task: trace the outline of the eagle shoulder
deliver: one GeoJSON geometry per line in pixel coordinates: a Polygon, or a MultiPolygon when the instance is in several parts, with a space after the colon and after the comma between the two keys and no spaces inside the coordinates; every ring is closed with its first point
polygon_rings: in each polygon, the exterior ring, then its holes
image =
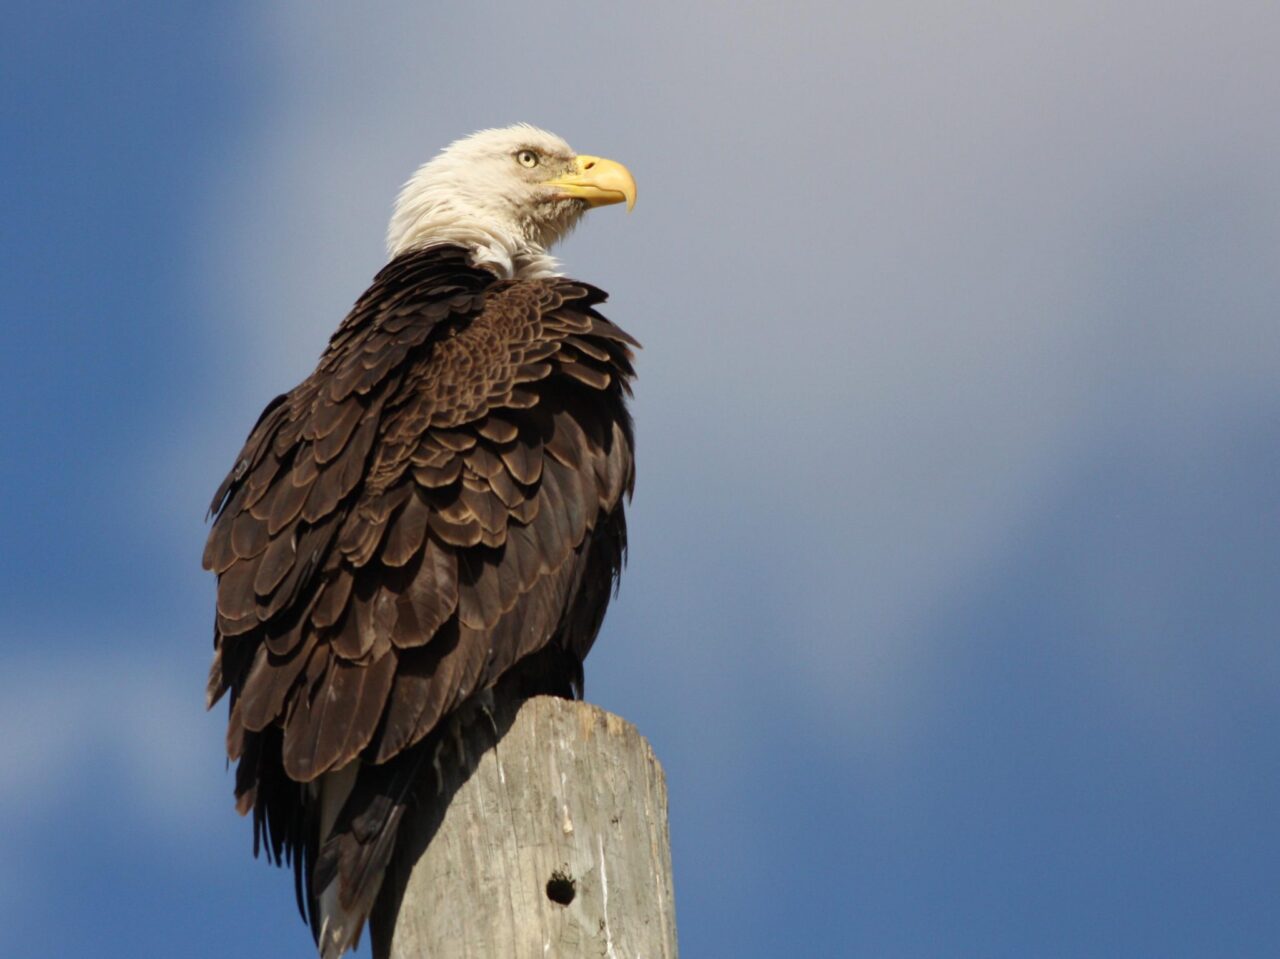
{"type": "MultiPolygon", "coordinates": [[[[358,757],[383,763],[417,742],[466,697],[493,682],[520,659],[556,641],[581,662],[594,637],[626,547],[622,500],[633,480],[631,424],[625,408],[634,341],[594,310],[605,295],[590,286],[560,279],[501,281],[466,264],[465,251],[449,248],[407,254],[387,265],[333,336],[313,375],[267,408],[213,502],[216,518],[205,552],[205,565],[219,574],[210,702],[231,690],[228,754],[244,763],[274,755],[290,781],[307,782],[358,757]],[[280,736],[274,751],[252,740],[280,736]]],[[[243,804],[257,805],[259,775],[242,767],[236,788],[243,804]]]]}

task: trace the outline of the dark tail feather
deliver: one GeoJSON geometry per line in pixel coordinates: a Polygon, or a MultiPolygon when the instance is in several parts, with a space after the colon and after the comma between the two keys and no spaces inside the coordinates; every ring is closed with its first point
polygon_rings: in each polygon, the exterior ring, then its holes
{"type": "Polygon", "coordinates": [[[321,846],[313,877],[313,888],[323,890],[336,880],[339,884],[339,902],[346,910],[372,898],[371,891],[380,881],[393,849],[400,823],[415,791],[429,775],[429,759],[438,737],[433,735],[384,765],[363,765],[352,791],[336,820],[332,834],[321,846]]]}
{"type": "MultiPolygon", "coordinates": [[[[443,820],[451,795],[441,795],[436,763],[477,763],[480,756],[453,756],[452,739],[464,739],[462,731],[476,723],[485,726],[488,746],[504,731],[494,727],[495,702],[515,703],[543,693],[572,699],[582,677],[580,660],[555,645],[525,658],[507,673],[491,692],[478,695],[453,712],[422,741],[383,764],[361,764],[350,794],[336,817],[331,833],[319,847],[311,882],[312,926],[322,957],[329,959],[356,945],[363,924],[376,909],[393,925],[402,885],[422,849],[443,820]],[[401,834],[407,811],[415,807],[408,845],[401,834]],[[333,922],[341,922],[341,932],[335,939],[333,922]]],[[[381,937],[375,927],[375,954],[381,937]]]]}

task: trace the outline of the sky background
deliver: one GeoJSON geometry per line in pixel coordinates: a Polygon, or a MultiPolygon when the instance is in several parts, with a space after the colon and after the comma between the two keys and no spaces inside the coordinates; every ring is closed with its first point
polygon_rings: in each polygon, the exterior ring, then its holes
{"type": "Polygon", "coordinates": [[[652,742],[668,774],[679,935],[686,957],[1274,957],[1280,937],[1280,184],[1280,7],[1273,2],[873,3],[425,4],[71,3],[4,3],[0,58],[0,294],[4,339],[0,355],[0,910],[5,956],[313,956],[286,874],[253,860],[222,758],[223,709],[203,712],[214,583],[199,567],[206,504],[264,403],[309,373],[327,337],[383,261],[383,232],[398,185],[442,145],[477,128],[527,120],[632,168],[640,189],[636,212],[596,211],[559,251],[567,272],[611,291],[608,315],[644,343],[635,400],[639,463],[629,567],[587,668],[587,698],[633,721],[652,742]]]}

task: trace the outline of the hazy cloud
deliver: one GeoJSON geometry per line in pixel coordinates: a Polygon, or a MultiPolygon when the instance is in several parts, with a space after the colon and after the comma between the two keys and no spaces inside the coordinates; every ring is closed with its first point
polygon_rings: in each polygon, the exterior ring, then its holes
{"type": "MultiPolygon", "coordinates": [[[[210,210],[209,242],[222,258],[209,281],[246,388],[210,413],[207,434],[225,463],[264,399],[305,375],[331,329],[380,263],[383,227],[398,183],[440,146],[471,129],[525,118],[557,130],[582,149],[615,154],[636,170],[642,195],[634,217],[598,213],[561,250],[567,269],[612,291],[611,315],[645,342],[637,407],[641,446],[635,549],[626,587],[685,603],[691,622],[709,614],[705,597],[747,582],[768,584],[740,601],[788,637],[788,655],[772,664],[815,701],[840,701],[867,736],[919,711],[933,622],[1001,560],[1030,521],[1072,486],[1090,445],[1126,432],[1194,442],[1182,424],[1268,397],[1280,360],[1271,314],[1278,221],[1271,167],[1253,159],[1280,146],[1270,115],[1280,74],[1263,37],[1280,29],[1280,13],[1264,6],[1221,11],[1194,4],[1086,4],[1046,11],[980,3],[874,8],[831,5],[656,5],[604,19],[575,17],[572,4],[502,9],[503,31],[485,29],[494,11],[481,6],[444,10],[405,3],[379,18],[294,4],[263,11],[276,82],[263,94],[263,122],[210,210]]],[[[694,667],[699,652],[657,640],[663,654],[694,667]]]]}

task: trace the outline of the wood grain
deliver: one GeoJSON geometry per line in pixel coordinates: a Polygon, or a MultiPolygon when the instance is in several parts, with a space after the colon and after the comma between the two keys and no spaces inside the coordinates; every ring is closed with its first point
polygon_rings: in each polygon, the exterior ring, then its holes
{"type": "Polygon", "coordinates": [[[649,745],[631,724],[590,704],[538,696],[521,704],[497,703],[460,720],[436,756],[443,785],[436,802],[425,802],[409,813],[402,828],[407,853],[387,877],[392,887],[373,916],[374,955],[391,959],[486,959],[493,957],[605,957],[609,959],[675,959],[677,952],[664,775],[649,745]]]}

